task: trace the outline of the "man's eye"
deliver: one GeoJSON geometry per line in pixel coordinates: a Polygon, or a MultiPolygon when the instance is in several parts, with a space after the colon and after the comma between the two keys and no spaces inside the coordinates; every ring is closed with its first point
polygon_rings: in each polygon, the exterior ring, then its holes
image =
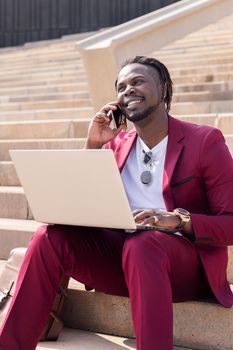
{"type": "Polygon", "coordinates": [[[139,80],[135,80],[134,85],[138,85],[142,83],[144,81],[141,79],[137,79],[139,80]]]}
{"type": "Polygon", "coordinates": [[[117,88],[117,91],[118,93],[123,91],[125,89],[123,88],[125,87],[121,86],[117,88]]]}

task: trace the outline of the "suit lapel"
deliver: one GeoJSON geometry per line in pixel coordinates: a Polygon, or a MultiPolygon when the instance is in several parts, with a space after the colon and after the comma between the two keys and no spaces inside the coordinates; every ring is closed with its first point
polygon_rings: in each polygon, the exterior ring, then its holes
{"type": "Polygon", "coordinates": [[[172,197],[171,189],[170,184],[175,167],[184,146],[182,142],[184,136],[181,123],[173,117],[169,116],[168,121],[168,141],[166,154],[165,161],[163,177],[163,195],[166,207],[168,211],[174,210],[174,205],[172,197]]]}
{"type": "Polygon", "coordinates": [[[118,167],[120,171],[121,172],[130,152],[135,141],[137,136],[135,129],[132,129],[127,135],[125,138],[124,143],[121,144],[121,148],[115,151],[115,155],[118,167]]]}

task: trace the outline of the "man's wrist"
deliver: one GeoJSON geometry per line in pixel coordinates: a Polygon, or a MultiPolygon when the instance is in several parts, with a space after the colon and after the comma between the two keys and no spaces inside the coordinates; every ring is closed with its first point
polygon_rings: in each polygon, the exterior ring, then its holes
{"type": "Polygon", "coordinates": [[[178,216],[180,220],[180,224],[177,227],[178,230],[179,228],[183,235],[184,236],[191,240],[195,240],[195,236],[192,225],[191,217],[190,213],[186,210],[182,208],[175,208],[172,213],[177,216],[178,216]]]}
{"type": "Polygon", "coordinates": [[[87,139],[84,146],[85,149],[101,149],[103,146],[104,145],[99,142],[92,141],[87,139]]]}
{"type": "Polygon", "coordinates": [[[190,213],[185,209],[181,208],[177,208],[175,209],[174,209],[172,213],[176,216],[179,217],[180,221],[180,223],[177,227],[177,229],[183,229],[185,225],[191,221],[190,213]]]}

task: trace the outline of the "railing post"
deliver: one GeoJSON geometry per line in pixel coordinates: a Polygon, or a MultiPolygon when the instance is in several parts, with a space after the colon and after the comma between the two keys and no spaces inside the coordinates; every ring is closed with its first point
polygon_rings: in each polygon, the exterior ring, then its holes
{"type": "Polygon", "coordinates": [[[176,3],[105,31],[77,43],[78,48],[84,60],[88,82],[94,109],[97,110],[104,104],[115,99],[114,83],[120,64],[127,58],[137,55],[147,55],[195,31],[200,29],[233,12],[233,0],[183,0],[176,3]]]}

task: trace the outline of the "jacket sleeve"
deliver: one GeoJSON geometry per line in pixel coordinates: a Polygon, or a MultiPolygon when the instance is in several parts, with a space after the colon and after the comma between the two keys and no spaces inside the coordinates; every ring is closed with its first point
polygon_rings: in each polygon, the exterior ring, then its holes
{"type": "Polygon", "coordinates": [[[197,244],[201,243],[219,246],[233,245],[233,162],[232,157],[225,143],[224,137],[220,131],[216,129],[211,129],[204,138],[200,152],[200,170],[204,182],[206,194],[208,199],[210,215],[196,214],[191,214],[191,218],[197,244]]]}

